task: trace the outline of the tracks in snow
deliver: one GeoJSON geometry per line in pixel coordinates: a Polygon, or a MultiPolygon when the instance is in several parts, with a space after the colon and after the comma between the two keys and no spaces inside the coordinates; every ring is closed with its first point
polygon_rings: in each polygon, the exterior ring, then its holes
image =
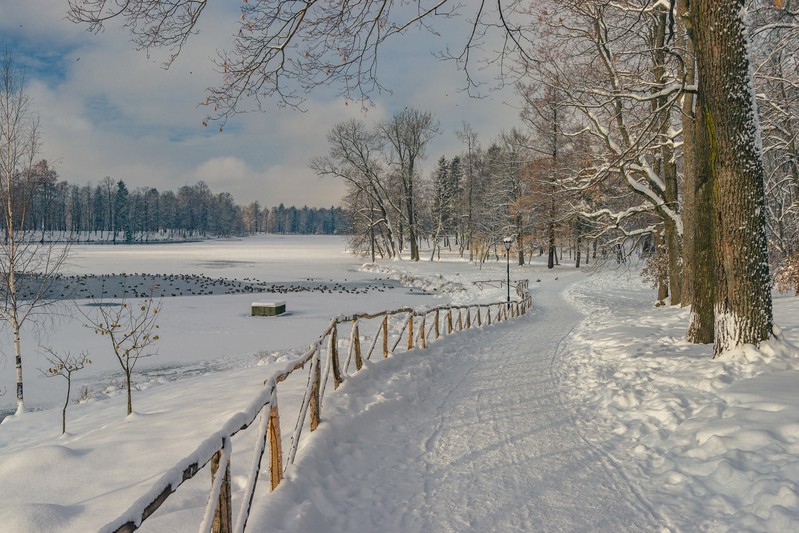
{"type": "Polygon", "coordinates": [[[574,423],[569,392],[561,389],[556,366],[563,355],[563,342],[582,317],[559,296],[571,277],[562,275],[560,280],[534,292],[535,311],[519,320],[465,333],[434,343],[429,350],[400,355],[376,365],[348,382],[327,407],[326,420],[303,451],[288,480],[265,503],[256,520],[274,530],[317,530],[357,532],[429,531],[438,532],[489,531],[657,531],[656,518],[634,486],[600,447],[583,438],[574,423]]]}

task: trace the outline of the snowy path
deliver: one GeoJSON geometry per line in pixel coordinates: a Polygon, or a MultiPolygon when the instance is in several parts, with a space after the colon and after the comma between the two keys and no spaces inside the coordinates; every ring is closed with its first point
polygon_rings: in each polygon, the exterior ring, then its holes
{"type": "Polygon", "coordinates": [[[427,351],[403,354],[351,379],[325,408],[326,421],[302,450],[284,485],[260,503],[252,523],[256,530],[369,532],[374,531],[658,531],[658,521],[633,485],[594,443],[589,445],[574,426],[568,391],[560,389],[557,368],[563,341],[582,318],[577,310],[560,297],[571,276],[562,274],[561,279],[537,286],[534,295],[535,311],[521,320],[443,340],[427,351]]]}

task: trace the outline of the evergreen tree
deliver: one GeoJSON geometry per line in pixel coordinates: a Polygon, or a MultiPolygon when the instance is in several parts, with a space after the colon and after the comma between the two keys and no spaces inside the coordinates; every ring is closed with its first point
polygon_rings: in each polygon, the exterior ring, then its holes
{"type": "Polygon", "coordinates": [[[116,245],[116,237],[119,230],[124,231],[125,238],[125,242],[129,243],[133,241],[133,233],[130,225],[129,210],[129,193],[124,181],[120,180],[117,183],[117,188],[114,203],[114,230],[113,241],[116,245]]]}

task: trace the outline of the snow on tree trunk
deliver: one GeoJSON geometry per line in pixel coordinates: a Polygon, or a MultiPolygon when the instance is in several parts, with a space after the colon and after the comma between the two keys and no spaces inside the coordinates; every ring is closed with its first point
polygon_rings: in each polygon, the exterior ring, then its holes
{"type": "MultiPolygon", "coordinates": [[[[671,107],[668,95],[662,94],[651,102],[653,109],[659,116],[659,134],[662,144],[659,156],[655,163],[663,180],[663,199],[673,213],[679,213],[677,168],[673,144],[668,141],[672,124],[671,107]]],[[[678,305],[682,298],[682,267],[680,260],[682,253],[682,241],[679,228],[672,217],[663,217],[665,229],[664,234],[667,252],[669,292],[672,305],[678,305]]],[[[656,87],[664,87],[668,85],[667,74],[666,36],[669,20],[666,11],[660,11],[655,18],[653,44],[653,69],[656,87]]]]}
{"type": "Polygon", "coordinates": [[[745,343],[757,343],[768,338],[772,323],[771,281],[769,273],[765,224],[764,175],[758,123],[748,56],[743,0],[696,0],[690,4],[696,46],[700,93],[703,100],[709,147],[708,153],[713,181],[714,229],[717,246],[716,260],[715,325],[716,332],[715,351],[716,355],[745,343]]]}

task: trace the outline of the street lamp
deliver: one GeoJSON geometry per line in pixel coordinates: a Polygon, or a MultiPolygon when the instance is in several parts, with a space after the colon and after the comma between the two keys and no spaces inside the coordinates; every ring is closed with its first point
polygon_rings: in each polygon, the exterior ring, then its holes
{"type": "Polygon", "coordinates": [[[507,266],[507,308],[510,309],[510,281],[509,258],[510,254],[509,254],[512,242],[512,237],[504,237],[503,241],[506,252],[507,266]]]}

